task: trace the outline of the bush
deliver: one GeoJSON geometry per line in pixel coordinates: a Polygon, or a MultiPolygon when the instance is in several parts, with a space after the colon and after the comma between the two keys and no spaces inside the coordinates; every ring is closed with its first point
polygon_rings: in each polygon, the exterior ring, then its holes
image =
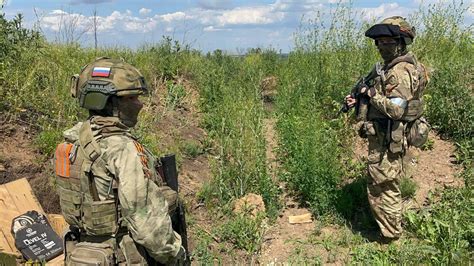
{"type": "Polygon", "coordinates": [[[416,191],[418,187],[415,181],[409,177],[402,177],[400,181],[400,185],[401,197],[404,198],[410,198],[415,196],[416,191]]]}
{"type": "Polygon", "coordinates": [[[264,231],[263,224],[263,219],[265,215],[261,213],[254,217],[250,217],[244,214],[239,214],[234,216],[220,227],[219,232],[220,239],[231,242],[235,247],[246,251],[253,254],[259,251],[262,243],[262,239],[264,231]]]}

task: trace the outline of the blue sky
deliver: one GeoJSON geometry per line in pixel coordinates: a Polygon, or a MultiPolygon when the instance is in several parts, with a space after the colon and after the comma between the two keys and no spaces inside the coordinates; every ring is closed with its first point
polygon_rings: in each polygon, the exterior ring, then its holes
{"type": "MultiPolygon", "coordinates": [[[[92,26],[93,11],[97,11],[98,42],[100,46],[124,46],[134,48],[143,44],[160,41],[163,35],[170,36],[177,40],[191,44],[193,48],[205,51],[221,49],[234,53],[253,47],[271,47],[286,53],[293,48],[293,34],[300,24],[303,15],[307,18],[315,17],[317,12],[329,12],[340,0],[263,0],[259,1],[237,0],[183,0],[179,1],[165,0],[152,1],[140,0],[69,0],[63,1],[47,0],[37,1],[15,0],[7,0],[3,11],[9,18],[18,13],[23,13],[27,27],[39,26],[50,41],[78,40],[83,46],[92,46],[94,41],[92,26]]],[[[430,0],[420,0],[368,1],[352,1],[353,9],[363,13],[360,20],[372,20],[394,15],[406,16],[418,9],[420,5],[435,2],[430,0]]],[[[473,13],[473,0],[464,1],[470,9],[467,13],[467,21],[472,21],[473,13]]]]}

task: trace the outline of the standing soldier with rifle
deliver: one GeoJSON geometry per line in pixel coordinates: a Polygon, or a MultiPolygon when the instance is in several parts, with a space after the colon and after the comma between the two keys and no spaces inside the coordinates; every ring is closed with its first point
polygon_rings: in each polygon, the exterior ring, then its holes
{"type": "Polygon", "coordinates": [[[136,68],[120,60],[100,58],[82,68],[80,75],[74,75],[72,79],[71,92],[74,97],[78,98],[80,106],[89,110],[90,117],[85,121],[64,132],[65,142],[58,145],[55,155],[55,166],[58,191],[62,213],[72,229],[65,235],[65,265],[179,265],[190,264],[186,257],[186,226],[184,222],[184,213],[177,194],[177,176],[173,155],[156,161],[153,156],[129,131],[137,122],[138,115],[143,106],[138,96],[147,94],[147,87],[143,76],[136,68]],[[173,190],[164,178],[173,183],[173,190]]]}
{"type": "Polygon", "coordinates": [[[407,45],[411,44],[415,36],[415,29],[408,24],[404,18],[397,16],[385,19],[379,24],[374,25],[366,31],[365,35],[375,40],[375,44],[384,61],[383,65],[377,64],[369,75],[353,89],[352,94],[345,96],[345,105],[340,111],[346,111],[355,105],[360,136],[368,139],[368,197],[372,211],[381,231],[382,242],[388,242],[399,238],[402,234],[401,218],[402,214],[402,201],[400,189],[400,179],[403,173],[403,159],[408,145],[419,146],[422,141],[412,138],[420,136],[411,132],[423,129],[422,138],[427,139],[426,121],[421,116],[423,112],[422,94],[428,80],[424,66],[418,62],[413,54],[407,51],[407,45]]]}

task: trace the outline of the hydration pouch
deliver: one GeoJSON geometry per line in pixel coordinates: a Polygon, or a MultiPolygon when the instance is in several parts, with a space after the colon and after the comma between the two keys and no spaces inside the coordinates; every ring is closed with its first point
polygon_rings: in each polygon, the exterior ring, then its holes
{"type": "Polygon", "coordinates": [[[66,266],[75,266],[94,265],[107,266],[115,264],[114,257],[114,253],[113,248],[108,243],[103,243],[79,242],[81,243],[76,244],[73,250],[67,255],[66,262],[66,266]]]}

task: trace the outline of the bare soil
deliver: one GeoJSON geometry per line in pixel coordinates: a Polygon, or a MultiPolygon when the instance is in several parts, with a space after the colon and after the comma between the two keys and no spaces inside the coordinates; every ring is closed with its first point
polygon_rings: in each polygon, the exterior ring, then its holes
{"type": "Polygon", "coordinates": [[[59,202],[59,198],[54,189],[53,190],[52,167],[51,162],[35,148],[33,141],[37,131],[34,126],[19,118],[13,118],[2,115],[0,118],[0,185],[21,178],[26,178],[29,182],[38,199],[41,203],[44,210],[48,213],[60,213],[59,202]]]}

